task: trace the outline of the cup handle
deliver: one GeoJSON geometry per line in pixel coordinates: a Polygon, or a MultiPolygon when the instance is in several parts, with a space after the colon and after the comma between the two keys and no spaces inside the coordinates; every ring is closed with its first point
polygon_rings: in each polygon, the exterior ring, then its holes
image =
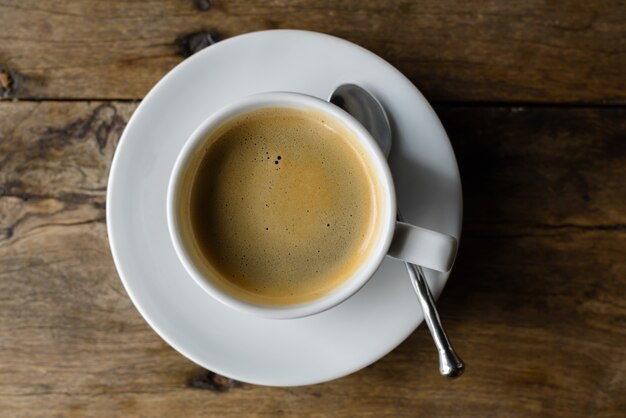
{"type": "Polygon", "coordinates": [[[449,271],[453,264],[457,250],[457,240],[452,236],[398,221],[396,225],[395,231],[390,248],[388,252],[389,256],[414,264],[424,267],[443,272],[449,271]]]}

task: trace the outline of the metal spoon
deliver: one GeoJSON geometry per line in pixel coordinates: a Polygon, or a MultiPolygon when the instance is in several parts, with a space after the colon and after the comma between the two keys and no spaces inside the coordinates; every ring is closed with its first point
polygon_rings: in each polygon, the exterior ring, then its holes
{"type": "MultiPolygon", "coordinates": [[[[372,135],[379,145],[387,158],[391,150],[392,138],[391,128],[384,109],[377,99],[366,90],[354,84],[343,84],[336,88],[329,98],[330,102],[340,107],[357,119],[372,135]]],[[[465,367],[463,362],[453,349],[439,317],[433,298],[427,284],[422,267],[405,262],[407,270],[416,293],[427,324],[439,354],[439,368],[442,375],[452,378],[460,376],[463,372],[465,367]]],[[[397,220],[404,221],[398,208],[397,220]]]]}

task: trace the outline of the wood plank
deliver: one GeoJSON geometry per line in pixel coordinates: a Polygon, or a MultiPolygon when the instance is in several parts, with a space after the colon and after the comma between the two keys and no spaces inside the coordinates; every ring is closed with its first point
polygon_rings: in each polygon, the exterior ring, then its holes
{"type": "Polygon", "coordinates": [[[443,107],[437,109],[450,133],[459,161],[465,186],[466,222],[458,263],[439,304],[443,318],[459,352],[469,364],[466,375],[454,382],[438,377],[434,349],[423,326],[392,353],[369,368],[339,380],[315,386],[279,389],[237,384],[199,369],[162,342],[134,309],[117,276],[108,249],[104,216],[106,174],[117,139],[135,103],[20,102],[0,104],[0,416],[216,416],[233,417],[306,416],[367,417],[458,416],[557,417],[580,416],[619,417],[626,408],[626,363],[622,354],[626,336],[626,226],[625,174],[626,109],[486,109],[443,107]]]}
{"type": "Polygon", "coordinates": [[[178,54],[205,43],[207,38],[190,36],[197,32],[214,31],[219,39],[257,30],[284,28],[298,28],[328,33],[348,39],[376,52],[404,72],[431,100],[442,101],[626,103],[626,85],[623,74],[626,67],[626,9],[620,0],[553,2],[534,0],[525,2],[495,1],[467,3],[456,0],[430,1],[321,0],[313,2],[303,0],[253,1],[236,0],[228,1],[156,0],[148,2],[81,0],[56,0],[43,3],[32,0],[1,0],[0,12],[0,96],[26,98],[82,98],[135,99],[143,97],[154,83],[183,58],[178,54]]]}
{"type": "Polygon", "coordinates": [[[440,106],[437,111],[453,143],[462,174],[465,203],[464,215],[467,224],[483,228],[512,226],[556,229],[568,227],[582,229],[604,228],[609,229],[626,225],[626,184],[624,180],[626,155],[626,109],[571,109],[549,108],[480,108],[440,106]]]}

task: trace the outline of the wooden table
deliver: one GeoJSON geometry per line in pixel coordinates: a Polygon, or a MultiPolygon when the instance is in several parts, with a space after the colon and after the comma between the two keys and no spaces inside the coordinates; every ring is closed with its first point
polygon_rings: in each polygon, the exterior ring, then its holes
{"type": "Polygon", "coordinates": [[[579,416],[624,417],[626,405],[626,7],[622,1],[401,1],[328,1],[158,0],[138,2],[83,0],[0,0],[0,198],[0,417],[66,416],[377,417],[492,417],[579,416]],[[468,363],[466,375],[454,382],[438,377],[435,351],[424,326],[389,355],[368,368],[343,379],[310,387],[268,388],[234,382],[197,367],[164,343],[145,323],[126,296],[111,260],[105,225],[105,193],[108,169],[120,134],[139,101],[159,78],[186,56],[217,40],[254,30],[295,27],[334,34],[370,48],[404,72],[433,103],[452,140],[462,173],[465,207],[463,238],[456,267],[438,306],[456,348],[468,363]]]}

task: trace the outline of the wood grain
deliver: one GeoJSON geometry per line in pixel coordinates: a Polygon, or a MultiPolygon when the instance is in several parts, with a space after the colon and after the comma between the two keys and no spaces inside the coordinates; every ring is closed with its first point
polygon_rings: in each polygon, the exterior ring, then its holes
{"type": "Polygon", "coordinates": [[[0,102],[0,417],[87,416],[191,416],[256,417],[296,416],[375,417],[453,416],[562,417],[578,416],[621,417],[626,406],[626,362],[623,348],[626,342],[626,165],[626,109],[473,108],[446,106],[436,108],[452,138],[464,181],[466,217],[458,263],[438,306],[456,347],[468,364],[467,374],[455,382],[438,377],[434,349],[423,326],[390,355],[372,366],[341,380],[308,387],[278,389],[236,383],[198,368],[162,342],[137,313],[122,288],[110,256],[104,219],[105,189],[108,168],[118,137],[136,104],[113,102],[0,102]]]}
{"type": "Polygon", "coordinates": [[[431,1],[396,0],[392,1],[352,0],[337,2],[330,0],[225,1],[157,0],[146,2],[82,0],[56,0],[43,3],[33,0],[0,0],[0,97],[38,98],[131,99],[142,98],[156,81],[183,59],[190,51],[185,45],[190,35],[207,31],[215,33],[217,39],[264,29],[295,28],[330,33],[360,44],[385,58],[407,75],[432,101],[626,103],[626,84],[623,74],[626,67],[626,8],[620,0],[581,1],[532,1],[520,2],[499,1],[461,2],[455,0],[431,1]]]}

